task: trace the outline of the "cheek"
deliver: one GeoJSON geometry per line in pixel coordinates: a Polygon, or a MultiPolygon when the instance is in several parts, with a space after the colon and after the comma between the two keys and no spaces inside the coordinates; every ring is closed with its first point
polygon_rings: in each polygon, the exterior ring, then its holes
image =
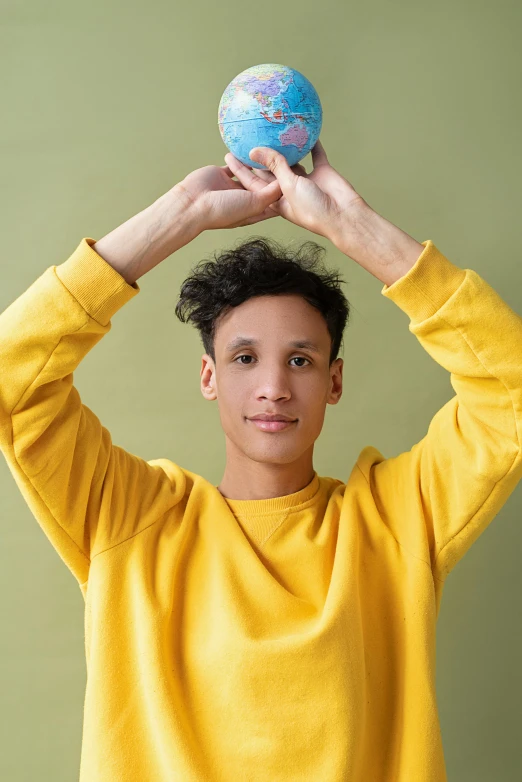
{"type": "Polygon", "coordinates": [[[225,378],[221,377],[218,388],[218,404],[222,413],[230,419],[236,418],[242,414],[245,415],[249,407],[248,402],[251,390],[248,384],[241,378],[230,376],[225,378]]]}
{"type": "Polygon", "coordinates": [[[235,371],[231,370],[220,378],[219,383],[219,388],[222,389],[229,399],[243,397],[252,392],[256,384],[254,373],[235,371]]]}
{"type": "Polygon", "coordinates": [[[328,388],[325,384],[323,378],[316,378],[311,379],[308,383],[304,384],[300,390],[300,395],[302,402],[311,408],[319,408],[325,404],[328,392],[328,388]]]}

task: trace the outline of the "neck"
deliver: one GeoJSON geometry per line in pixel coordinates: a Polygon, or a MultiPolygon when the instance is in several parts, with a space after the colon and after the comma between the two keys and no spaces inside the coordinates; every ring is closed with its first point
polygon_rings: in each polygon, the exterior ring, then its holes
{"type": "Polygon", "coordinates": [[[312,458],[313,445],[309,451],[304,453],[296,461],[284,464],[255,461],[244,454],[227,454],[227,460],[223,477],[217,488],[225,498],[233,500],[257,500],[278,497],[294,493],[304,488],[313,480],[314,470],[312,458]]]}

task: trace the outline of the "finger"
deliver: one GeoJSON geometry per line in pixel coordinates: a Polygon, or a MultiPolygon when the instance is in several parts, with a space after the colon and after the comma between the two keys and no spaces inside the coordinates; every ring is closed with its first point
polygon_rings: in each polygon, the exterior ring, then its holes
{"type": "Polygon", "coordinates": [[[253,169],[252,171],[255,176],[260,179],[268,183],[276,180],[276,176],[267,170],[261,169],[253,169]]]}
{"type": "MultiPolygon", "coordinates": [[[[266,182],[271,182],[276,179],[275,175],[270,171],[265,169],[259,169],[246,166],[229,152],[225,157],[226,160],[230,159],[235,171],[241,170],[250,171],[252,175],[266,182]]],[[[306,168],[301,164],[296,164],[290,168],[295,173],[303,176],[307,176],[306,168]]],[[[227,171],[231,171],[228,166],[223,166],[222,168],[227,171]]],[[[232,173],[233,176],[237,176],[237,173],[232,173]]],[[[254,182],[251,179],[247,181],[254,182]]]]}
{"type": "Polygon", "coordinates": [[[222,166],[220,167],[228,176],[232,177],[235,175],[228,166],[222,166]]]}
{"type": "MultiPolygon", "coordinates": [[[[246,168],[252,168],[252,167],[244,164],[232,153],[230,151],[225,154],[224,158],[228,165],[229,166],[234,164],[238,165],[245,165],[246,168]]],[[[226,168],[228,166],[226,166],[222,168],[226,168]]]]}
{"type": "MultiPolygon", "coordinates": [[[[263,169],[253,169],[253,174],[266,182],[272,182],[276,178],[274,174],[267,170],[263,169]]],[[[307,176],[307,172],[304,166],[300,164],[296,164],[290,168],[298,175],[307,176]]]]}
{"type": "Polygon", "coordinates": [[[235,160],[231,164],[232,169],[236,169],[236,175],[240,183],[249,191],[260,197],[260,205],[262,209],[269,204],[278,200],[282,195],[281,187],[278,179],[269,172],[272,181],[268,182],[256,175],[240,162],[235,160]]]}
{"type": "Polygon", "coordinates": [[[230,179],[229,185],[233,188],[239,188],[243,190],[247,189],[238,181],[234,177],[236,176],[234,172],[227,166],[223,166],[219,167],[216,167],[221,169],[230,179]]]}
{"type": "Polygon", "coordinates": [[[251,159],[266,166],[277,178],[281,184],[282,191],[288,193],[293,189],[296,183],[298,175],[291,169],[284,155],[269,147],[255,147],[250,152],[250,159],[251,159]]]}
{"type": "MultiPolygon", "coordinates": [[[[257,191],[265,187],[260,180],[261,178],[257,176],[246,166],[239,161],[230,152],[225,156],[230,168],[239,181],[248,189],[253,191],[257,191]]],[[[277,179],[272,175],[272,182],[277,179]]]]}
{"type": "Polygon", "coordinates": [[[318,140],[314,146],[311,151],[313,165],[315,169],[316,168],[321,165],[329,165],[328,159],[322,143],[318,140]]]}
{"type": "MultiPolygon", "coordinates": [[[[253,174],[268,181],[272,181],[276,177],[271,171],[264,169],[259,169],[255,168],[251,170],[253,174]]],[[[301,164],[294,164],[290,169],[297,174],[306,174],[306,168],[301,164]]]]}
{"type": "Polygon", "coordinates": [[[261,209],[265,209],[271,204],[278,201],[282,195],[282,191],[280,183],[277,179],[271,183],[263,184],[260,190],[259,190],[254,194],[258,201],[261,209]]]}

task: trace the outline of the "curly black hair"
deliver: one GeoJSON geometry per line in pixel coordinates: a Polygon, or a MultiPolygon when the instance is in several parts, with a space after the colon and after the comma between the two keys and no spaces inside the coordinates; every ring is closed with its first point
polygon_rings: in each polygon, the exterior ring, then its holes
{"type": "Polygon", "coordinates": [[[350,314],[350,305],[338,284],[346,281],[339,277],[339,270],[327,270],[319,257],[326,252],[325,248],[313,241],[305,241],[299,249],[284,248],[274,240],[263,237],[254,237],[227,250],[214,252],[212,260],[203,260],[196,264],[182,284],[179,298],[174,312],[181,322],[190,321],[198,330],[206,353],[215,361],[214,340],[218,318],[234,307],[251,298],[257,296],[298,293],[324,316],[331,339],[330,366],[337,357],[342,343],[344,330],[350,314]]]}

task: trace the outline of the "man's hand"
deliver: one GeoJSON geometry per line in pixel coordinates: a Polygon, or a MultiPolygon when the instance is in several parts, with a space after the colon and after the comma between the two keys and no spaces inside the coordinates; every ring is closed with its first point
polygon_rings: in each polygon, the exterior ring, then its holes
{"type": "Polygon", "coordinates": [[[290,168],[284,156],[268,147],[258,147],[251,150],[250,159],[266,166],[270,170],[253,169],[243,165],[231,152],[224,156],[229,168],[246,188],[256,191],[260,178],[268,186],[278,180],[281,186],[282,198],[267,207],[291,222],[327,238],[340,250],[384,283],[391,285],[411,268],[424,250],[423,245],[374,211],[355,190],[352,185],[329,164],[325,151],[318,140],[311,150],[314,169],[309,175],[303,166],[298,164],[290,168]]]}
{"type": "Polygon", "coordinates": [[[278,216],[277,212],[268,208],[271,203],[276,202],[281,196],[280,184],[275,177],[269,184],[258,179],[254,187],[246,188],[240,182],[233,179],[235,175],[228,166],[219,167],[214,165],[208,165],[193,171],[177,184],[175,190],[185,197],[198,224],[199,231],[232,228],[249,225],[278,216]]]}
{"type": "Polygon", "coordinates": [[[313,170],[309,175],[301,164],[290,167],[283,155],[268,147],[258,147],[251,151],[251,159],[266,166],[270,170],[251,169],[240,162],[231,152],[224,156],[229,168],[246,188],[253,190],[257,187],[257,182],[261,179],[268,185],[278,180],[281,185],[282,197],[268,208],[293,223],[329,239],[335,244],[349,232],[350,213],[355,216],[362,206],[369,210],[368,204],[355,190],[352,185],[329,164],[326,153],[320,141],[311,149],[313,170]]]}

